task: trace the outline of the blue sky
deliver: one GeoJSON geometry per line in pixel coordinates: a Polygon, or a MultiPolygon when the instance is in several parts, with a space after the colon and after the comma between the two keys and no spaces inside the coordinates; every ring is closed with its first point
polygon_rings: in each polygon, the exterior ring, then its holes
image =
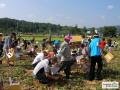
{"type": "Polygon", "coordinates": [[[89,27],[98,27],[107,25],[120,25],[120,10],[119,12],[120,6],[120,0],[0,0],[0,18],[6,17],[25,20],[29,21],[51,23],[65,25],[70,25],[75,26],[76,24],[80,27],[86,26],[89,27]]]}

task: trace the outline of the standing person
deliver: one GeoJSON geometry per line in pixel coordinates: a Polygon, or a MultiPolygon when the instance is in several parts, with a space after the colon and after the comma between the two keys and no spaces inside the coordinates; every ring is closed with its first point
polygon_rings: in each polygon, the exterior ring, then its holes
{"type": "Polygon", "coordinates": [[[23,47],[24,45],[24,50],[28,49],[27,48],[27,43],[28,41],[23,39],[23,44],[24,42],[23,47]]]}
{"type": "Polygon", "coordinates": [[[5,38],[4,49],[7,53],[8,51],[11,47],[12,46],[17,46],[16,33],[11,33],[11,35],[9,37],[5,38]]]}
{"type": "Polygon", "coordinates": [[[66,79],[69,79],[70,74],[71,70],[72,61],[70,60],[72,60],[71,55],[71,50],[69,46],[69,41],[70,43],[71,37],[69,36],[65,36],[64,41],[61,45],[60,50],[61,56],[61,60],[62,64],[59,70],[57,71],[60,72],[63,68],[64,70],[65,75],[66,73],[66,79]]]}
{"type": "Polygon", "coordinates": [[[105,48],[106,44],[105,38],[104,37],[100,43],[100,48],[103,50],[105,48]]]}
{"type": "Polygon", "coordinates": [[[104,53],[104,49],[106,45],[106,43],[105,38],[103,38],[99,45],[102,50],[103,54],[104,53]]]}
{"type": "Polygon", "coordinates": [[[56,40],[52,43],[54,43],[56,49],[58,50],[60,47],[61,41],[60,40],[56,40]]]}
{"type": "MultiPolygon", "coordinates": [[[[16,34],[17,33],[11,33],[11,35],[6,38],[5,39],[4,47],[3,47],[6,55],[8,55],[6,54],[10,52],[9,51],[12,47],[14,50],[17,45],[16,34]]],[[[10,63],[9,58],[7,58],[9,66],[11,64],[9,63],[9,61],[10,63]]]]}
{"type": "MultiPolygon", "coordinates": [[[[2,57],[3,51],[3,47],[4,43],[3,39],[3,35],[4,34],[0,33],[0,58],[2,57]]],[[[0,63],[2,63],[2,60],[0,59],[0,63]]]]}
{"type": "Polygon", "coordinates": [[[96,76],[97,80],[102,80],[102,74],[101,76],[102,67],[103,65],[101,55],[102,57],[101,48],[99,47],[100,39],[98,35],[95,35],[89,46],[89,52],[91,60],[91,63],[89,75],[89,80],[91,81],[95,79],[95,70],[96,62],[98,66],[96,76]]]}

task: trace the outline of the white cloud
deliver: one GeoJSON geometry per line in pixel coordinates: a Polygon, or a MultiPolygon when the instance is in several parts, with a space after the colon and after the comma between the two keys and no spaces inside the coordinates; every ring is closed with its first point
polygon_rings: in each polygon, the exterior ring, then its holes
{"type": "Polygon", "coordinates": [[[104,20],[105,18],[105,16],[103,15],[99,17],[104,20]]]}
{"type": "Polygon", "coordinates": [[[73,18],[71,16],[67,16],[62,14],[59,14],[55,15],[55,18],[58,19],[62,19],[71,20],[73,18]]]}
{"type": "Polygon", "coordinates": [[[6,4],[4,3],[0,3],[0,8],[5,8],[6,6],[6,4]]]}
{"type": "Polygon", "coordinates": [[[51,17],[44,18],[44,20],[50,22],[54,22],[56,19],[56,17],[50,16],[51,17]]]}
{"type": "Polygon", "coordinates": [[[43,17],[42,19],[49,22],[55,22],[63,20],[71,20],[72,18],[73,17],[65,16],[51,16],[47,17],[43,17]]]}
{"type": "Polygon", "coordinates": [[[30,18],[34,18],[36,16],[33,14],[28,14],[27,17],[30,18]]]}
{"type": "Polygon", "coordinates": [[[65,16],[61,14],[56,14],[55,16],[60,18],[65,16]]]}
{"type": "Polygon", "coordinates": [[[109,10],[111,10],[115,7],[112,5],[108,5],[107,8],[109,10]]]}

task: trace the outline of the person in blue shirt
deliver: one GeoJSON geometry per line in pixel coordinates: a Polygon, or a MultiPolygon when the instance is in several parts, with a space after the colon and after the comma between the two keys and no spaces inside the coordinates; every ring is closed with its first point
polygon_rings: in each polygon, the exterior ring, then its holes
{"type": "Polygon", "coordinates": [[[54,44],[56,49],[59,49],[60,47],[61,41],[59,40],[54,40],[53,44],[54,44]]]}
{"type": "Polygon", "coordinates": [[[89,54],[91,61],[91,65],[89,75],[89,80],[91,81],[95,79],[95,67],[97,62],[98,69],[97,67],[96,79],[98,80],[102,80],[102,74],[101,76],[102,67],[103,65],[101,55],[102,57],[101,47],[100,49],[99,44],[101,40],[99,37],[99,35],[94,35],[94,37],[89,45],[89,54]]]}

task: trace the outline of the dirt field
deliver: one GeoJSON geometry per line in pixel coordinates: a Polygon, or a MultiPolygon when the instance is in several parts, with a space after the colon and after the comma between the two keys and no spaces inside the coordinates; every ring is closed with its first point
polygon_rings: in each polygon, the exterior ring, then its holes
{"type": "MultiPolygon", "coordinates": [[[[34,69],[31,67],[31,63],[33,59],[34,58],[29,58],[26,60],[16,60],[15,65],[16,66],[10,67],[9,68],[7,64],[0,65],[0,74],[3,78],[4,86],[5,90],[9,90],[8,88],[9,84],[8,81],[9,77],[16,77],[18,82],[20,82],[20,86],[22,87],[22,90],[101,90],[102,88],[102,81],[116,81],[120,82],[120,39],[119,41],[119,47],[117,49],[113,49],[113,50],[112,54],[114,55],[114,59],[111,62],[111,63],[106,66],[104,66],[103,71],[103,78],[105,78],[101,81],[97,81],[95,80],[91,82],[86,79],[86,75],[80,70],[73,70],[72,72],[71,79],[67,80],[61,80],[51,83],[48,85],[44,85],[35,80],[32,76],[31,70],[34,69]]],[[[64,77],[63,73],[62,76],[63,77],[64,77]]]]}

